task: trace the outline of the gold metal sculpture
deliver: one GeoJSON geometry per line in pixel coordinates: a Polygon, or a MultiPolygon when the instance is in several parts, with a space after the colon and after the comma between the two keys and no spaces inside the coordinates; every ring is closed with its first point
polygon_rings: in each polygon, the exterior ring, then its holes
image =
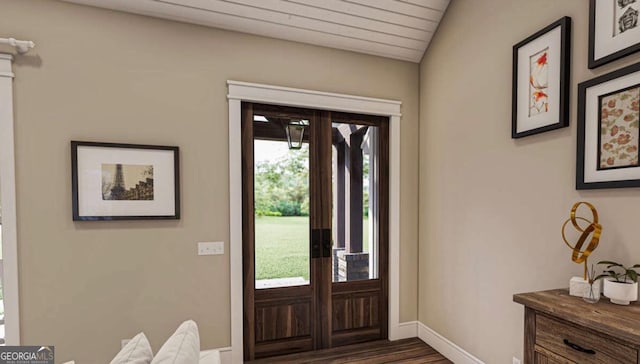
{"type": "Polygon", "coordinates": [[[570,218],[566,220],[562,226],[562,237],[565,243],[572,251],[572,261],[579,264],[584,262],[584,279],[587,280],[587,261],[590,254],[597,248],[603,227],[598,222],[598,214],[596,208],[590,203],[582,201],[574,204],[571,210],[570,218]],[[568,242],[565,233],[566,226],[570,220],[572,224],[581,234],[577,241],[572,245],[568,242]],[[576,216],[576,213],[580,205],[585,205],[591,210],[593,218],[591,221],[583,217],[576,216]],[[581,250],[590,234],[593,234],[589,243],[586,248],[581,250]],[[578,220],[590,224],[584,228],[579,225],[578,220]]]}

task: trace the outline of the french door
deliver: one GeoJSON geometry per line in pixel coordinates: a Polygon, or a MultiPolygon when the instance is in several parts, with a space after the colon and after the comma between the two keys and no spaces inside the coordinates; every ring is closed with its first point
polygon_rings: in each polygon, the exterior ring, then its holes
{"type": "Polygon", "coordinates": [[[388,118],[375,116],[242,102],[243,249],[244,325],[244,360],[332,347],[387,337],[388,207],[388,118]]]}

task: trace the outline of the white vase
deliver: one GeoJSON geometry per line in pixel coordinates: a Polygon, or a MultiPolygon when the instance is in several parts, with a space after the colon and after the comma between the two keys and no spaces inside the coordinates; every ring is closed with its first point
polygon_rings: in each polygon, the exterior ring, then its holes
{"type": "Polygon", "coordinates": [[[612,303],[622,305],[628,305],[632,301],[636,301],[638,298],[638,283],[629,280],[626,282],[618,282],[607,279],[605,279],[604,284],[604,295],[609,298],[612,303]]]}

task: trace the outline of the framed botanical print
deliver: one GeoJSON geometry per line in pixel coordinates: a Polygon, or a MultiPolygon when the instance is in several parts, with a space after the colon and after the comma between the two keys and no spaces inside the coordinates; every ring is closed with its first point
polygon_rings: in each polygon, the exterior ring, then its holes
{"type": "Polygon", "coordinates": [[[72,174],[72,196],[73,220],[130,220],[153,219],[180,219],[179,189],[179,147],[129,144],[71,141],[72,174]]]}
{"type": "Polygon", "coordinates": [[[633,53],[640,51],[640,26],[638,22],[640,7],[640,0],[590,0],[588,66],[591,69],[613,61],[633,53]]]}
{"type": "Polygon", "coordinates": [[[569,126],[569,99],[571,18],[564,17],[513,46],[512,133],[512,138],[517,138],[569,126]]]}
{"type": "Polygon", "coordinates": [[[576,181],[576,189],[640,187],[640,166],[639,161],[640,139],[640,63],[638,63],[582,83],[578,84],[578,121],[576,181]]]}

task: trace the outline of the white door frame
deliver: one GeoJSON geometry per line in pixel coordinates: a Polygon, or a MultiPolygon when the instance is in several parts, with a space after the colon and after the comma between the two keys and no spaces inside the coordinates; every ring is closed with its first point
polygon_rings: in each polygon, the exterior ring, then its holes
{"type": "Polygon", "coordinates": [[[12,67],[13,55],[0,53],[0,194],[2,209],[2,255],[4,271],[4,285],[3,289],[4,299],[5,341],[6,345],[20,345],[19,306],[18,263],[15,179],[14,127],[13,110],[13,77],[12,67]]]}
{"type": "Polygon", "coordinates": [[[229,252],[230,252],[231,333],[232,363],[240,363],[243,359],[243,327],[242,242],[242,185],[241,162],[241,101],[319,109],[385,116],[390,118],[389,208],[389,249],[388,334],[390,341],[401,338],[399,318],[399,250],[400,234],[399,230],[400,192],[400,112],[401,102],[397,101],[274,86],[228,80],[229,121],[229,164],[230,230],[229,252]]]}

